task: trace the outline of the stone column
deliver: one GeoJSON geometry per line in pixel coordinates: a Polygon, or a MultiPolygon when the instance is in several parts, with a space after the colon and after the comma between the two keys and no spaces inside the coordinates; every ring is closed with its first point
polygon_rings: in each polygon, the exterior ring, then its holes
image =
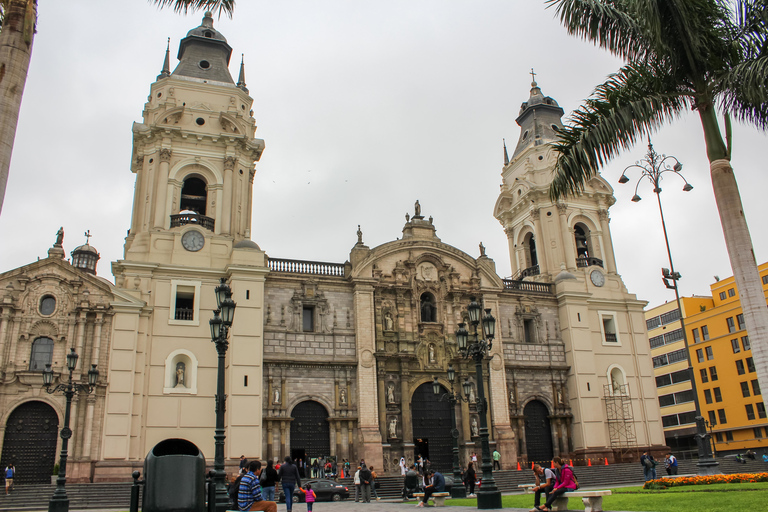
{"type": "Polygon", "coordinates": [[[510,259],[510,263],[513,276],[517,271],[521,270],[521,266],[519,262],[519,256],[516,249],[514,239],[514,229],[509,227],[505,227],[505,233],[507,237],[508,244],[508,248],[510,259]]]}
{"type": "Polygon", "coordinates": [[[602,242],[604,249],[604,258],[607,271],[611,273],[617,273],[615,258],[610,232],[609,223],[610,221],[607,209],[602,209],[598,211],[602,234],[602,242]]]}
{"type": "MultiPolygon", "coordinates": [[[[401,371],[401,385],[400,408],[401,412],[405,410],[406,406],[410,404],[411,390],[411,375],[409,371],[401,371]]],[[[411,414],[402,414],[402,429],[404,443],[413,443],[413,419],[411,414]]]]}
{"type": "MultiPolygon", "coordinates": [[[[87,406],[85,422],[85,426],[83,432],[83,442],[81,452],[82,458],[90,458],[93,432],[93,425],[95,402],[95,396],[89,395],[87,401],[87,406]]],[[[94,324],[93,344],[91,354],[91,364],[98,364],[100,353],[101,338],[103,322],[103,313],[98,312],[94,324]]],[[[90,368],[84,368],[80,371],[85,376],[90,368]]]]}
{"type": "Polygon", "coordinates": [[[561,238],[561,243],[563,247],[566,269],[575,269],[576,265],[575,242],[572,230],[568,225],[567,216],[567,205],[563,203],[557,203],[557,207],[560,224],[561,238]]]}
{"type": "MultiPolygon", "coordinates": [[[[6,343],[6,334],[10,320],[11,315],[9,306],[4,306],[2,314],[0,317],[0,363],[8,360],[4,356],[4,351],[6,343]]],[[[2,368],[0,365],[0,371],[2,368]]]]}
{"type": "Polygon", "coordinates": [[[287,431],[290,423],[286,421],[280,421],[280,448],[278,456],[287,454],[288,448],[288,435],[287,431]]]}
{"type": "Polygon", "coordinates": [[[235,213],[235,198],[233,194],[233,170],[236,159],[231,156],[224,158],[224,173],[223,194],[224,200],[226,205],[230,205],[229,209],[223,213],[221,220],[222,225],[221,229],[221,233],[227,235],[232,234],[232,218],[235,213]]]}
{"type": "Polygon", "coordinates": [[[550,268],[547,260],[547,256],[549,253],[543,236],[543,232],[540,219],[540,209],[531,209],[530,214],[534,224],[534,228],[536,248],[536,252],[540,273],[541,274],[546,274],[550,268]]]}
{"type": "Polygon", "coordinates": [[[169,165],[172,153],[170,149],[163,148],[159,152],[159,161],[160,159],[159,169],[156,174],[155,187],[155,212],[153,224],[155,228],[164,229],[170,226],[170,219],[166,207],[168,191],[169,165]]]}

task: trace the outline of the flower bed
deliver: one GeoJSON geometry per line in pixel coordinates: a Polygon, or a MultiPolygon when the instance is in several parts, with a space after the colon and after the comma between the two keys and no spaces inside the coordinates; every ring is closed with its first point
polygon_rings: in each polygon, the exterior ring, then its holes
{"type": "Polygon", "coordinates": [[[663,478],[647,481],[644,485],[643,489],[665,489],[671,487],[694,485],[703,485],[727,483],[743,483],[768,482],[768,473],[748,473],[724,475],[726,474],[703,476],[671,478],[663,478]]]}

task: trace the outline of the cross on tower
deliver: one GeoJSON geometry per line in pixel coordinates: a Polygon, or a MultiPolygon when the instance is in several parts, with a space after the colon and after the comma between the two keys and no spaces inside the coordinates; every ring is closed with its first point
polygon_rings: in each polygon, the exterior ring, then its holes
{"type": "Polygon", "coordinates": [[[532,76],[532,81],[535,82],[535,75],[536,75],[533,68],[531,68],[531,72],[530,73],[532,76]]]}
{"type": "Polygon", "coordinates": [[[90,234],[90,230],[87,230],[84,234],[84,235],[86,238],[86,245],[89,245],[89,238],[93,236],[93,235],[90,234]]]}

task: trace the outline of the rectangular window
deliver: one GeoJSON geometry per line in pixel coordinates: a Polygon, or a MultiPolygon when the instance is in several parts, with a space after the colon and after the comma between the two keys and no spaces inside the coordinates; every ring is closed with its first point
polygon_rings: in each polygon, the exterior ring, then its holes
{"type": "Polygon", "coordinates": [[[169,316],[168,325],[174,325],[195,326],[199,326],[200,308],[199,304],[200,300],[202,283],[200,281],[180,280],[171,280],[171,285],[169,297],[169,316]]]}
{"type": "Polygon", "coordinates": [[[728,288],[728,296],[730,297],[734,297],[735,295],[735,290],[734,288],[730,288],[729,290],[728,288]]]}
{"type": "Polygon", "coordinates": [[[678,362],[687,360],[687,353],[685,349],[679,349],[681,350],[674,351],[667,354],[669,364],[672,364],[678,362]]]}
{"type": "Polygon", "coordinates": [[[314,332],[314,308],[305,306],[302,310],[302,327],[304,332],[314,332]]]}
{"type": "Polygon", "coordinates": [[[747,420],[755,420],[755,413],[754,408],[752,404],[746,404],[745,407],[747,416],[747,420]]]}
{"type": "Polygon", "coordinates": [[[707,370],[708,369],[704,368],[700,370],[700,374],[702,383],[706,383],[709,382],[707,371],[707,370]]]}
{"type": "Polygon", "coordinates": [[[661,314],[659,318],[662,326],[680,319],[680,309],[676,309],[669,312],[661,314]]]}
{"type": "Polygon", "coordinates": [[[661,335],[649,339],[649,344],[652,349],[660,347],[664,345],[664,337],[665,336],[661,335]]]}
{"type": "Polygon", "coordinates": [[[707,360],[711,360],[714,358],[713,353],[713,347],[711,346],[707,346],[709,347],[705,347],[705,349],[707,356],[707,360]]]}
{"type": "Polygon", "coordinates": [[[719,423],[722,424],[726,424],[727,422],[726,414],[724,409],[720,409],[717,411],[718,415],[719,423]]]}
{"type": "Polygon", "coordinates": [[[737,339],[732,339],[731,342],[733,353],[739,353],[741,350],[739,342],[740,341],[736,338],[737,339]]]}
{"type": "Polygon", "coordinates": [[[729,431],[727,432],[725,432],[725,437],[726,441],[730,442],[734,440],[733,437],[733,433],[729,431]]]}
{"type": "Polygon", "coordinates": [[[195,306],[195,287],[191,286],[176,285],[175,310],[174,320],[181,320],[190,321],[194,320],[195,306]]]}
{"type": "Polygon", "coordinates": [[[711,426],[717,425],[717,421],[716,414],[714,411],[709,411],[708,414],[709,418],[709,422],[711,426]]]}
{"type": "Polygon", "coordinates": [[[710,339],[709,337],[708,326],[704,325],[702,326],[701,327],[701,331],[702,339],[705,341],[710,339]]]}
{"type": "Polygon", "coordinates": [[[717,381],[718,379],[718,377],[716,367],[712,366],[714,367],[709,367],[710,379],[713,381],[717,381]]]}
{"type": "Polygon", "coordinates": [[[671,374],[664,374],[666,375],[657,376],[656,379],[656,384],[657,388],[667,386],[672,384],[671,374]]]}
{"type": "Polygon", "coordinates": [[[679,423],[678,416],[676,415],[670,415],[666,416],[662,416],[662,423],[663,427],[668,427],[677,426],[679,423]]]}
{"type": "Polygon", "coordinates": [[[737,360],[736,362],[736,366],[738,375],[742,375],[745,374],[745,369],[744,364],[742,360],[737,360]]]}
{"type": "Polygon", "coordinates": [[[695,423],[695,417],[698,415],[694,412],[687,412],[685,413],[680,413],[678,416],[680,425],[691,424],[695,423]]]}
{"type": "Polygon", "coordinates": [[[653,357],[652,359],[653,367],[655,368],[667,365],[668,363],[667,355],[663,353],[663,355],[653,357]]]}
{"type": "Polygon", "coordinates": [[[759,418],[763,419],[766,418],[766,411],[765,406],[763,402],[758,402],[760,403],[755,404],[759,418]]]}
{"type": "Polygon", "coordinates": [[[698,328],[694,328],[693,330],[692,328],[692,336],[694,343],[697,343],[701,341],[700,339],[699,330],[698,328]]]}
{"type": "Polygon", "coordinates": [[[749,397],[750,395],[749,383],[745,381],[740,383],[743,397],[749,397]]]}
{"type": "Polygon", "coordinates": [[[701,363],[705,361],[704,356],[703,349],[697,349],[696,352],[698,362],[701,363]]]}
{"type": "Polygon", "coordinates": [[[603,329],[604,341],[607,343],[617,343],[618,341],[615,316],[605,314],[601,314],[602,323],[603,329]]]}
{"type": "Polygon", "coordinates": [[[535,343],[535,338],[534,334],[535,330],[534,321],[533,319],[523,319],[524,335],[524,339],[526,343],[535,343]]]}
{"type": "Polygon", "coordinates": [[[716,402],[722,402],[722,398],[721,391],[719,387],[715,387],[713,390],[714,396],[716,402]]]}
{"type": "Polygon", "coordinates": [[[706,403],[707,404],[712,404],[713,402],[711,391],[709,389],[705,389],[704,391],[704,395],[706,403]]]}
{"type": "Polygon", "coordinates": [[[759,439],[763,437],[762,427],[756,427],[752,429],[754,430],[753,431],[755,438],[759,439]]]}
{"type": "Polygon", "coordinates": [[[757,379],[755,379],[751,381],[751,382],[753,394],[756,396],[761,394],[761,389],[760,391],[759,383],[757,379]]]}
{"type": "Polygon", "coordinates": [[[721,443],[723,442],[723,438],[722,433],[715,433],[715,436],[716,442],[721,443]]]}
{"type": "Polygon", "coordinates": [[[659,396],[658,401],[659,399],[659,405],[662,407],[674,405],[675,403],[674,395],[673,394],[669,394],[667,395],[659,396]]]}
{"type": "Polygon", "coordinates": [[[726,298],[726,292],[724,291],[722,292],[720,292],[719,296],[720,300],[725,300],[726,298]]]}
{"type": "Polygon", "coordinates": [[[756,372],[754,362],[752,357],[747,357],[746,360],[747,368],[749,372],[756,372]]]}
{"type": "Polygon", "coordinates": [[[751,349],[751,345],[748,336],[743,336],[742,338],[741,336],[742,346],[743,350],[746,351],[751,349]]]}
{"type": "Polygon", "coordinates": [[[678,383],[683,382],[690,381],[690,373],[688,369],[675,372],[671,374],[672,383],[678,383]]]}
{"type": "Polygon", "coordinates": [[[735,332],[736,328],[735,327],[735,323],[733,317],[729,317],[725,319],[727,323],[728,332],[731,333],[735,332]]]}
{"type": "Polygon", "coordinates": [[[737,321],[738,329],[741,330],[745,329],[745,325],[744,318],[743,314],[738,314],[736,317],[737,321]]]}
{"type": "Polygon", "coordinates": [[[651,330],[660,326],[661,324],[660,318],[661,317],[657,316],[647,320],[646,321],[647,330],[651,330]]]}
{"type": "Polygon", "coordinates": [[[768,274],[763,276],[762,277],[762,283],[764,284],[768,284],[768,274]]]}

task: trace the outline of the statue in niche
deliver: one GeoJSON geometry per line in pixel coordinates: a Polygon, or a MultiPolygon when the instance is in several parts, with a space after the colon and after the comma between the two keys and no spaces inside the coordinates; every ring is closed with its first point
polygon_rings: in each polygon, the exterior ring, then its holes
{"type": "Polygon", "coordinates": [[[280,392],[279,388],[276,387],[273,392],[273,403],[276,404],[280,404],[280,392]]]}
{"type": "Polygon", "coordinates": [[[471,429],[472,437],[478,437],[479,435],[479,430],[477,417],[472,417],[471,424],[471,429]]]}
{"type": "Polygon", "coordinates": [[[178,388],[186,388],[185,377],[185,362],[178,362],[176,366],[176,370],[175,377],[176,382],[175,387],[178,388]]]}
{"type": "Polygon", "coordinates": [[[470,403],[475,403],[476,401],[476,399],[475,388],[473,384],[471,387],[470,385],[469,402],[470,403]]]}
{"type": "Polygon", "coordinates": [[[436,363],[435,347],[434,344],[430,344],[428,348],[429,363],[436,363]]]}
{"type": "Polygon", "coordinates": [[[394,416],[390,418],[389,425],[389,437],[395,439],[397,438],[397,421],[398,423],[397,417],[394,416]]]}
{"type": "MultiPolygon", "coordinates": [[[[557,391],[557,403],[560,404],[564,404],[564,400],[562,388],[558,386],[557,391]]],[[[614,393],[617,388],[617,385],[614,380],[614,393]]]]}
{"type": "Polygon", "coordinates": [[[394,327],[393,319],[391,313],[387,312],[384,317],[384,327],[385,331],[392,331],[394,327]]]}
{"type": "Polygon", "coordinates": [[[421,214],[421,207],[419,201],[420,200],[416,200],[415,205],[415,213],[414,217],[419,217],[421,214]]]}
{"type": "Polygon", "coordinates": [[[515,404],[515,397],[514,390],[510,390],[509,393],[509,400],[511,404],[515,404]]]}
{"type": "Polygon", "coordinates": [[[339,396],[339,401],[341,405],[346,405],[347,403],[347,396],[346,391],[345,389],[341,389],[339,396]]]}
{"type": "Polygon", "coordinates": [[[395,402],[394,387],[394,383],[390,382],[387,387],[387,403],[392,404],[396,403],[395,402]]]}

